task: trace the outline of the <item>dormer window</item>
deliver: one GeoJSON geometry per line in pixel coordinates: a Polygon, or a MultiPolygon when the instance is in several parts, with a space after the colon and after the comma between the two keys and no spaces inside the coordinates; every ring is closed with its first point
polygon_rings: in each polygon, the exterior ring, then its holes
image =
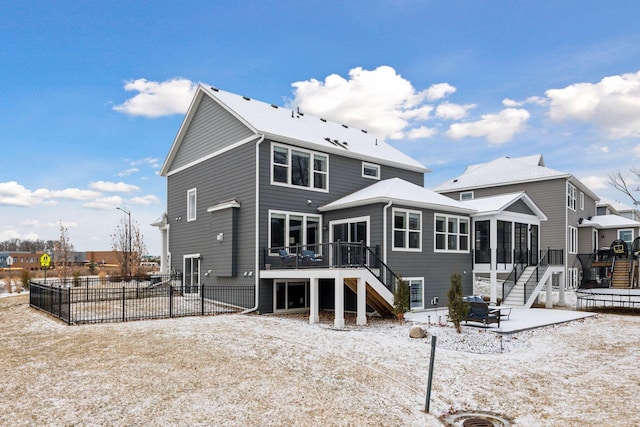
{"type": "Polygon", "coordinates": [[[380,166],[375,164],[363,162],[362,165],[362,177],[372,179],[379,180],[380,178],[380,166]]]}

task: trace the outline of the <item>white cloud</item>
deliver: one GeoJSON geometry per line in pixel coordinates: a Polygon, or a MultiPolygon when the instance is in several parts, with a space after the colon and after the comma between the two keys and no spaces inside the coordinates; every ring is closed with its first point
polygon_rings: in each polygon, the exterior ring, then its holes
{"type": "Polygon", "coordinates": [[[139,187],[131,184],[127,184],[123,182],[113,183],[115,182],[102,181],[98,181],[90,183],[90,188],[103,192],[123,192],[125,193],[138,191],[139,187]]]}
{"type": "Polygon", "coordinates": [[[466,117],[469,110],[474,108],[477,106],[474,104],[469,104],[463,105],[446,102],[437,106],[435,115],[439,118],[445,120],[459,120],[466,117]]]}
{"type": "Polygon", "coordinates": [[[519,107],[527,104],[544,105],[549,101],[545,98],[536,96],[532,96],[523,101],[517,101],[509,98],[505,98],[502,102],[503,105],[507,107],[519,107]]]}
{"type": "Polygon", "coordinates": [[[433,128],[430,128],[423,126],[411,129],[407,134],[408,139],[418,139],[429,138],[436,134],[437,130],[433,128]]]}
{"type": "Polygon", "coordinates": [[[117,207],[123,204],[123,199],[118,196],[112,196],[110,197],[105,197],[99,198],[91,202],[83,204],[84,207],[92,209],[105,210],[115,209],[117,207]]]}
{"type": "Polygon", "coordinates": [[[592,123],[608,132],[610,138],[640,137],[640,72],[605,77],[599,83],[576,83],[561,89],[550,89],[545,93],[550,100],[550,116],[553,120],[560,121],[574,120],[592,123]]]}
{"type": "Polygon", "coordinates": [[[84,190],[76,188],[70,188],[62,190],[37,190],[36,193],[39,191],[44,191],[48,192],[48,198],[55,198],[75,200],[90,200],[94,198],[98,197],[102,194],[97,191],[88,190],[84,190]]]}
{"type": "Polygon", "coordinates": [[[132,198],[128,201],[132,204],[138,205],[142,205],[159,204],[160,200],[157,196],[153,195],[147,195],[145,196],[132,198]]]}
{"type": "Polygon", "coordinates": [[[603,146],[599,148],[602,153],[608,153],[609,151],[609,147],[607,146],[603,146]]]}
{"type": "Polygon", "coordinates": [[[510,140],[514,135],[523,131],[530,116],[529,112],[523,109],[507,108],[496,114],[484,114],[479,121],[452,124],[446,134],[454,139],[461,139],[468,136],[477,137],[486,137],[489,142],[496,145],[504,143],[510,140]]]}
{"type": "Polygon", "coordinates": [[[139,169],[135,167],[121,171],[116,175],[120,177],[129,176],[135,173],[139,172],[139,169]]]}
{"type": "Polygon", "coordinates": [[[289,103],[293,107],[299,107],[303,112],[367,130],[382,138],[400,139],[411,133],[416,121],[427,119],[433,107],[424,103],[427,97],[439,98],[453,92],[455,88],[445,83],[433,86],[422,92],[418,92],[409,81],[400,76],[392,67],[381,66],[371,71],[365,70],[360,67],[350,70],[348,80],[336,74],[328,75],[323,82],[313,79],[293,83],[294,99],[289,103]]]}
{"type": "Polygon", "coordinates": [[[194,93],[197,87],[197,84],[187,79],[178,78],[161,82],[151,81],[144,79],[139,79],[127,82],[123,88],[127,91],[133,91],[139,93],[123,103],[113,107],[114,110],[128,115],[149,117],[151,118],[175,114],[182,114],[186,112],[189,106],[194,93]]]}
{"type": "Polygon", "coordinates": [[[455,93],[457,89],[453,86],[447,83],[438,83],[440,84],[435,84],[431,86],[424,92],[428,100],[436,100],[444,98],[450,94],[455,93]]]}
{"type": "Polygon", "coordinates": [[[593,190],[597,190],[606,188],[609,186],[607,177],[601,177],[593,175],[588,177],[579,178],[582,183],[586,185],[589,189],[593,190]]]}

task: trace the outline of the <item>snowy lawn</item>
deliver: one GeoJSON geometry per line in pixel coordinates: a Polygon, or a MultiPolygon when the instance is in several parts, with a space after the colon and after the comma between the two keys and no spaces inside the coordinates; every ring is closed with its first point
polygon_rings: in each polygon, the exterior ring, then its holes
{"type": "Polygon", "coordinates": [[[455,411],[490,411],[504,416],[523,426],[544,425],[580,426],[597,425],[638,425],[640,409],[640,316],[600,315],[595,317],[500,338],[493,333],[466,326],[460,337],[449,327],[429,327],[438,337],[430,415],[424,412],[431,339],[409,339],[410,324],[376,320],[363,328],[349,324],[345,330],[333,330],[330,323],[310,325],[300,316],[229,315],[76,326],[67,326],[28,306],[28,295],[0,298],[0,398],[3,402],[0,414],[0,425],[239,425],[440,426],[439,416],[455,411]]]}

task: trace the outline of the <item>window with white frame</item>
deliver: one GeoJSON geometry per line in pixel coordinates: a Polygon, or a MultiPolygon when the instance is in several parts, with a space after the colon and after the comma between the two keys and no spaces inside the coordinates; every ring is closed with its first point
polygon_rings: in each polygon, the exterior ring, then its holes
{"type": "Polygon", "coordinates": [[[187,221],[192,221],[196,220],[196,206],[197,208],[196,199],[196,188],[194,188],[187,191],[187,221]]]}
{"type": "Polygon", "coordinates": [[[461,252],[469,252],[469,218],[440,214],[435,214],[435,251],[461,252]]]}
{"type": "Polygon", "coordinates": [[[271,158],[272,168],[271,183],[277,185],[300,187],[305,187],[313,190],[324,191],[328,191],[328,155],[302,149],[289,147],[284,145],[272,144],[272,154],[271,158]]]}
{"type": "Polygon", "coordinates": [[[581,211],[582,210],[584,210],[584,200],[585,202],[584,193],[582,192],[580,192],[579,203],[581,211]]]}
{"type": "Polygon", "coordinates": [[[568,253],[572,254],[576,254],[578,250],[578,231],[577,227],[569,226],[569,236],[568,249],[568,253]]]}
{"type": "Polygon", "coordinates": [[[632,229],[622,229],[617,231],[618,239],[625,241],[626,244],[628,249],[631,250],[631,248],[634,238],[634,234],[632,229]]]}
{"type": "Polygon", "coordinates": [[[576,187],[572,184],[568,182],[567,183],[567,204],[568,208],[574,211],[576,210],[576,200],[577,196],[576,191],[577,193],[576,187]]]}
{"type": "Polygon", "coordinates": [[[303,311],[309,307],[309,281],[297,281],[292,280],[288,281],[274,281],[274,312],[291,311],[303,311]]]}
{"type": "Polygon", "coordinates": [[[474,192],[472,191],[468,191],[464,192],[461,192],[459,196],[459,200],[462,201],[469,200],[473,200],[474,198],[474,192]]]}
{"type": "Polygon", "coordinates": [[[408,284],[410,291],[410,308],[413,310],[424,309],[424,278],[402,278],[408,284]]]}
{"type": "Polygon", "coordinates": [[[370,163],[362,162],[362,177],[366,178],[379,180],[380,178],[380,166],[375,164],[370,163]]]}
{"type": "Polygon", "coordinates": [[[422,223],[421,219],[422,215],[420,211],[406,210],[393,208],[393,250],[421,251],[422,231],[422,223]]]}
{"type": "Polygon", "coordinates": [[[270,223],[269,230],[269,244],[272,254],[277,254],[279,249],[285,248],[290,252],[296,252],[298,248],[312,250],[317,253],[321,253],[320,243],[322,242],[321,237],[321,216],[301,213],[296,213],[280,211],[269,211],[269,218],[270,223]]]}
{"type": "Polygon", "coordinates": [[[574,289],[578,288],[580,283],[579,269],[577,268],[568,268],[568,275],[567,288],[574,289]]]}

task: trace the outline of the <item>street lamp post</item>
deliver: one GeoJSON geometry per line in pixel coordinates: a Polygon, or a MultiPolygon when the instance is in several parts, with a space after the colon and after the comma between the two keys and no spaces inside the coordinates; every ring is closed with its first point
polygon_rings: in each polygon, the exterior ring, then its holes
{"type": "Polygon", "coordinates": [[[129,268],[131,253],[132,248],[131,247],[132,236],[131,235],[131,212],[119,207],[115,208],[127,214],[128,218],[128,232],[126,238],[128,242],[128,246],[126,254],[125,265],[125,276],[128,276],[130,273],[129,268]]]}

